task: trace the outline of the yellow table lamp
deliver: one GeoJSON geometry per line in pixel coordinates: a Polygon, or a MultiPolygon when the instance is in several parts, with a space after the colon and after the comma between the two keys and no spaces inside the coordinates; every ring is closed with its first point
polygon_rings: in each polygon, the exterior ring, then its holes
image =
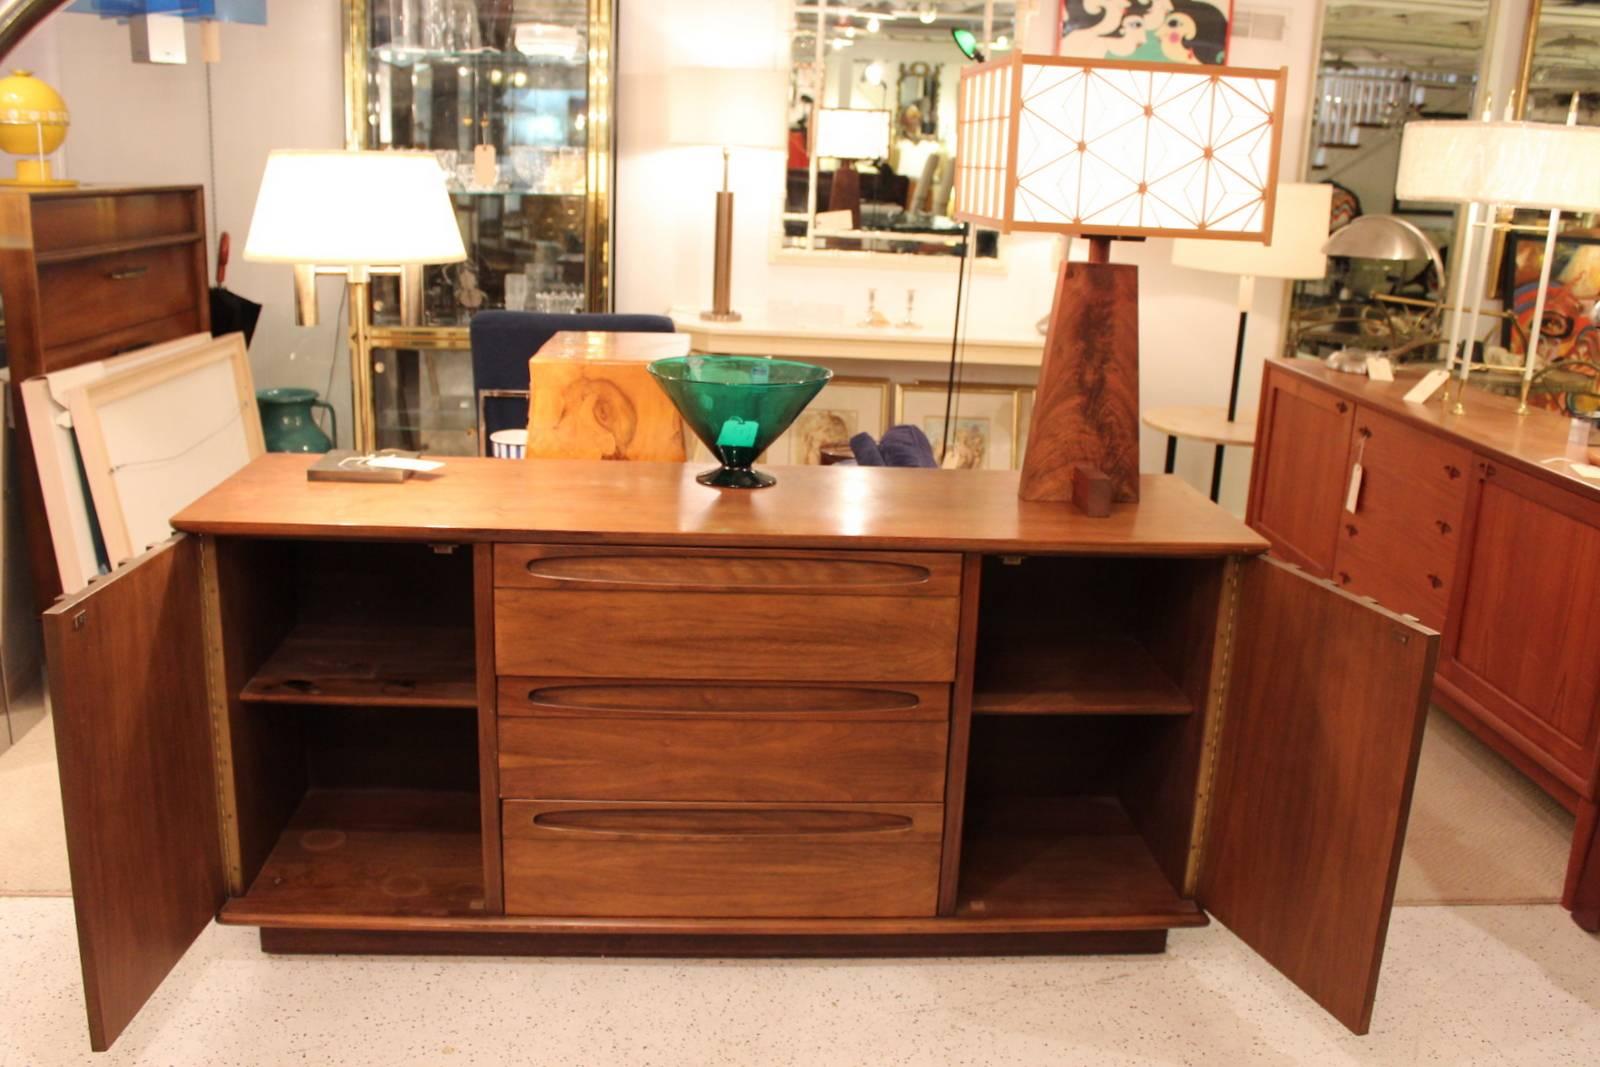
{"type": "Polygon", "coordinates": [[[28,71],[19,69],[0,80],[0,149],[11,154],[26,157],[17,161],[15,178],[0,179],[0,185],[32,187],[68,187],[78,185],[76,181],[53,178],[47,155],[59,148],[64,141],[69,123],[69,113],[59,93],[28,71]]]}

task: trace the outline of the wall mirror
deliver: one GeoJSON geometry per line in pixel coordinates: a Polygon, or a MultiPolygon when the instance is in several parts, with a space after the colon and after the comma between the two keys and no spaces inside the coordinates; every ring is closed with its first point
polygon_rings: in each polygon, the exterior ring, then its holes
{"type": "MultiPolygon", "coordinates": [[[[1332,230],[1360,216],[1386,216],[1390,227],[1419,230],[1438,250],[1448,274],[1457,227],[1456,210],[1443,205],[1405,203],[1394,196],[1402,131],[1406,122],[1421,118],[1467,118],[1478,104],[1478,83],[1487,45],[1490,0],[1384,0],[1328,0],[1325,11],[1317,74],[1313,82],[1306,180],[1334,184],[1332,230]]],[[[1331,257],[1326,279],[1295,284],[1286,350],[1321,356],[1348,347],[1392,349],[1415,358],[1433,355],[1440,337],[1440,304],[1445,298],[1444,282],[1425,254],[1403,261],[1331,257]]]]}
{"type": "MultiPolygon", "coordinates": [[[[803,0],[794,7],[793,46],[788,107],[788,157],[783,194],[782,247],[787,250],[871,252],[927,256],[960,256],[966,227],[949,216],[956,134],[956,96],[960,68],[968,62],[952,40],[952,29],[972,31],[986,55],[996,57],[1011,51],[1016,33],[1016,4],[991,0],[941,0],[918,3],[876,1],[855,3],[803,0]]],[[[998,254],[998,234],[979,230],[975,255],[992,258],[998,254]]]]}
{"type": "Polygon", "coordinates": [[[1600,7],[1589,0],[1532,0],[1530,14],[1532,22],[1524,54],[1519,99],[1521,117],[1532,121],[1565,122],[1573,92],[1579,93],[1578,123],[1586,125],[1600,124],[1600,7]]]}

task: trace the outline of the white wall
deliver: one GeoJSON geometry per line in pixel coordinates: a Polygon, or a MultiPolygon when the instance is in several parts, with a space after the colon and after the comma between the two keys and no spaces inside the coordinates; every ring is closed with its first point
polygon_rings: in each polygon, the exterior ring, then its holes
{"type": "Polygon", "coordinates": [[[267,154],[272,149],[343,146],[343,96],[340,0],[280,0],[269,5],[269,22],[263,27],[225,24],[221,27],[223,62],[210,66],[212,123],[207,118],[207,65],[201,62],[197,29],[188,28],[188,64],[156,65],[131,62],[127,27],[89,15],[59,13],[48,18],[5,60],[9,66],[28,66],[62,92],[73,118],[67,141],[55,158],[59,174],[87,183],[118,184],[193,183],[205,186],[213,268],[218,231],[231,233],[233,248],[226,287],[264,305],[249,353],[257,386],[298,385],[328,392],[330,360],[337,356],[332,392],[344,440],[348,443],[349,388],[343,324],[335,319],[342,287],[335,279],[321,281],[322,325],[310,329],[293,325],[289,267],[243,262],[242,251],[267,154]],[[215,184],[210,176],[214,151],[215,184]]]}
{"type": "MultiPolygon", "coordinates": [[[[617,305],[625,310],[654,311],[709,303],[712,259],[712,194],[720,177],[716,152],[672,147],[666,140],[661,88],[674,66],[704,63],[712,40],[731,66],[786,65],[789,10],[787,0],[747,0],[733,7],[722,0],[623,0],[618,49],[617,305]]],[[[803,321],[843,324],[860,320],[869,286],[877,289],[879,305],[898,313],[908,288],[916,288],[918,316],[930,333],[950,330],[955,307],[957,263],[920,264],[921,269],[878,266],[800,265],[772,262],[770,240],[776,228],[785,163],[782,152],[740,152],[733,181],[736,197],[734,306],[750,312],[803,321]]],[[[1141,400],[1144,407],[1177,403],[1226,404],[1236,325],[1236,283],[1233,277],[1181,270],[1170,265],[1170,242],[1118,243],[1112,258],[1141,265],[1141,400]]],[[[1003,271],[979,271],[971,288],[969,336],[1028,337],[1051,306],[1055,239],[1013,236],[1003,271]]],[[[1282,177],[1297,179],[1315,49],[1315,4],[1297,3],[1288,8],[1287,38],[1280,43],[1236,39],[1230,61],[1243,66],[1290,67],[1282,177]]],[[[1276,353],[1282,334],[1283,285],[1258,284],[1248,344],[1241,410],[1254,412],[1262,358],[1276,353]]],[[[1248,452],[1232,454],[1226,470],[1224,503],[1242,513],[1248,477],[1248,452]]],[[[1180,471],[1196,485],[1209,485],[1211,448],[1193,445],[1180,450],[1180,471]]],[[[1147,431],[1142,448],[1145,469],[1160,470],[1165,438],[1147,431]]],[[[1050,19],[1038,19],[1028,48],[1049,50],[1050,19]]],[[[1023,381],[1029,373],[1007,375],[972,369],[966,378],[1023,381]]],[[[903,378],[932,368],[900,368],[903,378]]]]}
{"type": "MultiPolygon", "coordinates": [[[[333,322],[339,285],[323,281],[324,326],[307,330],[291,325],[288,268],[244,264],[238,258],[265,155],[272,147],[332,147],[343,143],[339,0],[275,0],[267,27],[223,27],[224,63],[212,68],[217,182],[209,188],[203,68],[196,58],[185,67],[149,67],[129,62],[125,29],[88,15],[57,15],[46,22],[7,62],[29,64],[63,90],[75,122],[62,156],[64,173],[89,181],[203,181],[236,245],[228,286],[267,305],[251,354],[258,383],[327,387],[330,354],[343,347],[342,327],[333,322]]],[[[616,307],[629,312],[708,305],[711,285],[713,193],[720,179],[720,160],[713,150],[674,146],[667,138],[667,83],[674,68],[711,64],[784,70],[790,53],[788,0],[620,0],[617,28],[616,307]]],[[[734,303],[745,311],[798,322],[844,324],[860,320],[869,286],[877,290],[879,306],[898,314],[909,288],[917,290],[917,313],[930,335],[950,329],[956,303],[956,263],[919,261],[892,267],[775,262],[772,247],[784,178],[783,151],[739,151],[732,171],[737,200],[734,303]]],[[[1142,404],[1225,403],[1236,327],[1234,278],[1172,268],[1168,241],[1116,245],[1114,259],[1141,265],[1142,404]]],[[[980,269],[971,287],[969,335],[1029,337],[1052,301],[1055,242],[1048,237],[1011,237],[1004,266],[980,269]]],[[[1309,0],[1260,0],[1287,15],[1286,38],[1274,43],[1236,37],[1230,61],[1240,65],[1290,68],[1281,177],[1300,178],[1319,6],[1309,0]]],[[[1263,359],[1277,351],[1283,328],[1284,286],[1264,282],[1256,288],[1240,407],[1254,411],[1263,359]]],[[[1229,461],[1223,503],[1242,512],[1249,454],[1238,451],[1229,461]]],[[[1210,448],[1191,444],[1181,450],[1179,472],[1200,487],[1209,483],[1210,448]]],[[[1503,51],[1512,52],[1527,0],[1504,0],[1498,37],[1503,51]]],[[[341,351],[333,381],[343,426],[348,427],[348,371],[341,351]]],[[[1148,432],[1143,443],[1144,466],[1159,469],[1164,441],[1148,432]]],[[[968,371],[968,380],[1027,381],[1032,372],[968,371]]],[[[1028,49],[1048,50],[1051,19],[1038,18],[1028,49]]],[[[869,372],[907,377],[936,369],[875,365],[869,372]]]]}

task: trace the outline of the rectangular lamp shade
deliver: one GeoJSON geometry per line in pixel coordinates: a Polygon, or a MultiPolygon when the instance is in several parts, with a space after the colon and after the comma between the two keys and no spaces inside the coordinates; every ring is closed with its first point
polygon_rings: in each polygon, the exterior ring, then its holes
{"type": "Polygon", "coordinates": [[[817,112],[817,128],[813,151],[819,157],[843,159],[881,159],[888,155],[891,121],[891,113],[886,110],[823,108],[817,112]]]}
{"type": "Polygon", "coordinates": [[[243,253],[245,260],[333,266],[385,266],[458,262],[467,257],[440,163],[431,153],[383,151],[280,151],[269,153],[243,253]]]}
{"type": "Polygon", "coordinates": [[[1119,236],[1157,236],[1266,241],[1272,232],[1286,71],[1019,55],[961,70],[956,158],[956,217],[1010,231],[1034,231],[1119,236]]]}
{"type": "Polygon", "coordinates": [[[681,145],[774,149],[784,147],[786,134],[783,110],[787,73],[780,71],[758,69],[697,68],[674,70],[668,78],[668,140],[681,145]]]}
{"type": "Polygon", "coordinates": [[[1273,224],[1270,241],[1264,244],[1244,241],[1224,242],[1183,238],[1173,241],[1172,262],[1181,267],[1242,276],[1299,280],[1324,278],[1328,259],[1322,250],[1329,237],[1333,185],[1325,183],[1282,183],[1277,186],[1273,224]]]}
{"type": "Polygon", "coordinates": [[[1427,121],[1410,122],[1404,127],[1396,187],[1397,198],[1452,203],[1483,203],[1562,211],[1600,211],[1600,128],[1547,123],[1499,121],[1427,121]]]}

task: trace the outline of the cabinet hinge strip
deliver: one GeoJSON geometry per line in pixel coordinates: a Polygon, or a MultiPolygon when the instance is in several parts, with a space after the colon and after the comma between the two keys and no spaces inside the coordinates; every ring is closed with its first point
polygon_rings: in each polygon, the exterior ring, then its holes
{"type": "Polygon", "coordinates": [[[1210,805],[1217,769],[1219,746],[1231,672],[1241,575],[1241,561],[1236,557],[1227,557],[1223,564],[1224,571],[1218,609],[1218,622],[1207,697],[1189,852],[1182,891],[1186,897],[1193,897],[1197,891],[1207,838],[1210,805]]]}
{"type": "Polygon", "coordinates": [[[231,896],[243,894],[243,873],[240,852],[231,731],[230,701],[222,636],[222,618],[217,558],[217,544],[214,537],[200,536],[202,611],[206,684],[211,723],[211,735],[219,830],[226,887],[231,896]]]}

